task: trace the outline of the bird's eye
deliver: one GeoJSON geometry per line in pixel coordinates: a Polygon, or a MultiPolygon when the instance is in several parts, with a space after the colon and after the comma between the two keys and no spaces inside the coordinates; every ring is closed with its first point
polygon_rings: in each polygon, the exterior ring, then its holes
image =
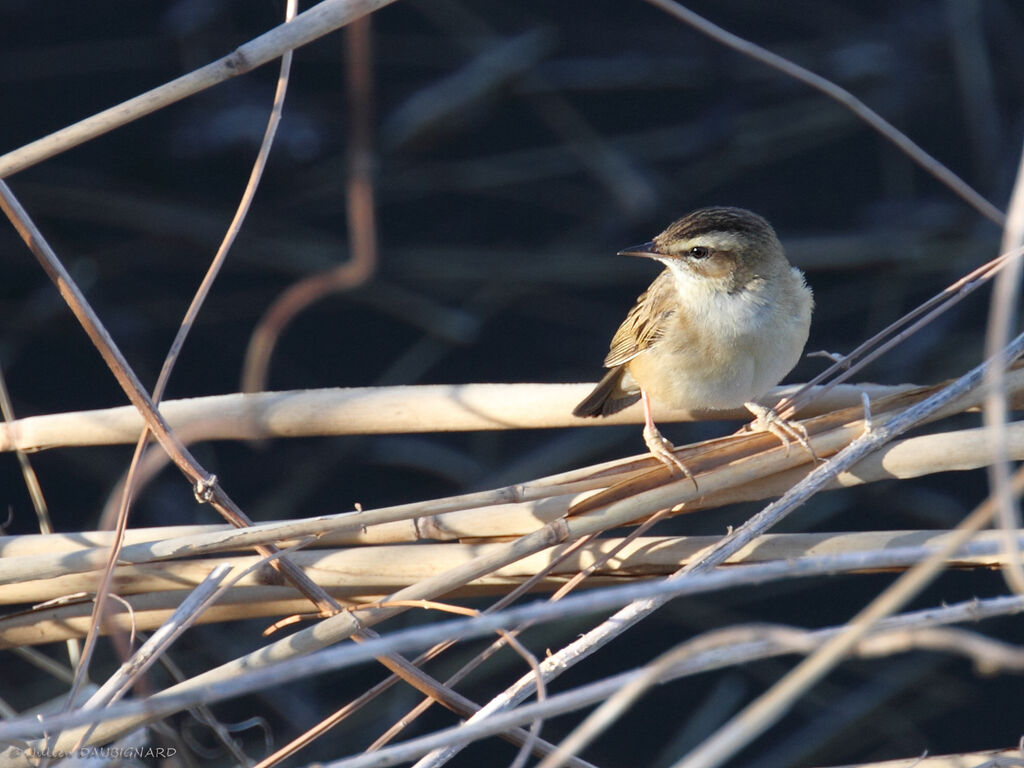
{"type": "Polygon", "coordinates": [[[710,255],[710,248],[703,246],[696,246],[689,249],[688,255],[693,258],[702,259],[710,255]]]}

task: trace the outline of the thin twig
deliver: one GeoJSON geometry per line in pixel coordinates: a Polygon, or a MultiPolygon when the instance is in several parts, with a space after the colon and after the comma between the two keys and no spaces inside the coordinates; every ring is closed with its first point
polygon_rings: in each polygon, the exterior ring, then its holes
{"type": "MultiPolygon", "coordinates": [[[[538,764],[537,768],[560,768],[576,753],[582,750],[625,713],[628,708],[648,690],[676,676],[675,670],[698,653],[747,644],[768,643],[784,653],[812,654],[844,628],[811,631],[779,626],[742,625],[706,633],[663,654],[643,668],[610,696],[560,743],[557,751],[538,764]]],[[[1024,672],[1024,648],[993,640],[965,630],[907,626],[900,616],[900,625],[888,630],[882,623],[851,649],[851,655],[863,658],[888,656],[913,650],[941,651],[966,656],[979,668],[991,674],[997,671],[1024,672]]]]}
{"type": "MultiPolygon", "coordinates": [[[[996,512],[998,501],[990,496],[958,525],[953,536],[930,557],[905,573],[873,600],[836,634],[767,691],[676,764],[676,768],[712,768],[735,754],[786,712],[797,698],[835,666],[879,621],[899,609],[926,587],[943,570],[945,557],[970,540],[973,534],[990,523],[996,512]]],[[[1024,467],[1013,476],[1011,486],[1015,495],[1024,491],[1024,467]]]]}
{"type": "MultiPolygon", "coordinates": [[[[207,472],[172,431],[97,315],[54,252],[5,182],[0,181],[0,206],[57,287],[132,404],[142,415],[148,428],[180,469],[190,480],[199,498],[209,503],[226,519],[237,525],[251,524],[247,517],[217,482],[216,477],[207,472]]],[[[276,561],[287,577],[314,602],[329,604],[329,598],[303,573],[289,569],[288,560],[276,561]]]]}
{"type": "Polygon", "coordinates": [[[848,108],[868,125],[896,146],[923,169],[946,186],[978,212],[999,226],[1003,226],[1005,222],[1004,214],[940,162],[922,149],[894,126],[852,94],[834,83],[766,49],[727,31],[672,0],[647,0],[652,4],[718,42],[816,89],[848,108]]]}
{"type": "Polygon", "coordinates": [[[1011,251],[1003,253],[960,278],[932,297],[859,345],[847,355],[840,356],[838,360],[798,389],[792,396],[787,396],[778,405],[779,413],[788,416],[824,395],[946,312],[974,291],[986,284],[1012,261],[1019,261],[1024,251],[1021,247],[1011,251]]]}
{"type": "Polygon", "coordinates": [[[302,46],[390,3],[395,0],[322,0],[318,4],[297,16],[293,22],[282,24],[244,44],[228,55],[201,68],[40,139],[0,156],[0,180],[40,162],[229,79],[248,72],[279,57],[286,52],[302,46]]]}
{"type": "MultiPolygon", "coordinates": [[[[585,536],[560,547],[552,555],[545,567],[539,570],[486,609],[485,613],[493,613],[501,610],[532,590],[548,574],[552,572],[572,555],[591,542],[593,538],[585,536]]],[[[374,751],[381,748],[398,735],[407,726],[427,710],[432,703],[429,699],[424,699],[372,743],[367,751],[374,751]]],[[[462,666],[445,681],[447,685],[454,686],[504,646],[505,641],[503,636],[462,666]]],[[[421,656],[424,661],[434,658],[453,645],[455,641],[447,641],[434,646],[421,656]]],[[[514,636],[520,634],[521,626],[507,631],[514,636]]]]}
{"type": "MultiPolygon", "coordinates": [[[[181,350],[248,213],[264,170],[276,133],[287,88],[293,52],[287,51],[282,57],[277,86],[265,132],[245,189],[234,216],[222,241],[182,320],[178,331],[165,358],[152,395],[154,406],[160,403],[181,350]]],[[[109,553],[108,562],[101,574],[96,589],[92,625],[86,637],[82,660],[78,666],[68,705],[75,699],[74,694],[87,678],[90,664],[104,614],[107,596],[113,583],[113,575],[127,527],[130,506],[137,490],[137,472],[143,457],[150,432],[145,427],[138,438],[123,487],[116,516],[114,540],[109,553]]],[[[296,0],[289,0],[285,13],[286,24],[294,19],[297,4],[296,0]]],[[[263,554],[269,554],[276,550],[268,548],[263,554]]]]}
{"type": "MultiPolygon", "coordinates": [[[[405,763],[438,746],[456,743],[462,746],[491,735],[512,724],[527,722],[538,715],[549,717],[583,708],[608,699],[643,677],[648,670],[640,669],[617,674],[550,697],[546,704],[532,703],[495,715],[493,724],[489,719],[475,724],[448,728],[389,748],[376,755],[377,761],[371,761],[367,755],[359,755],[329,763],[325,768],[381,768],[405,763]]],[[[809,632],[785,628],[760,625],[730,629],[701,636],[683,645],[678,651],[673,664],[660,667],[663,682],[720,668],[791,653],[807,653],[827,642],[844,628],[834,627],[809,632]]],[[[895,616],[880,623],[865,642],[865,655],[874,655],[881,649],[873,643],[884,644],[886,634],[892,634],[903,641],[904,648],[918,646],[906,641],[915,634],[927,632],[928,628],[956,621],[976,620],[975,610],[989,601],[967,603],[895,616]]],[[[1011,671],[1018,667],[1022,648],[1000,644],[996,658],[1009,657],[1011,671]]],[[[1019,597],[995,599],[1010,614],[1024,609],[1024,601],[1019,597]]],[[[933,637],[924,636],[920,646],[927,649],[938,646],[933,637]]],[[[947,642],[941,650],[962,650],[947,642]]],[[[983,653],[991,656],[987,646],[983,653]]],[[[972,655],[973,649],[967,649],[967,655],[972,655]]]]}
{"type": "MultiPolygon", "coordinates": [[[[600,612],[635,600],[669,595],[674,597],[701,593],[722,583],[730,571],[710,573],[684,580],[664,580],[654,583],[608,588],[568,597],[558,603],[540,602],[470,619],[448,621],[401,631],[364,645],[347,644],[326,649],[318,653],[261,669],[251,668],[243,675],[224,680],[209,688],[180,685],[140,701],[115,704],[105,714],[128,729],[123,718],[130,716],[145,719],[164,715],[202,703],[210,703],[281,683],[368,661],[379,655],[421,647],[452,638],[468,639],[489,634],[499,628],[508,628],[527,621],[560,621],[573,616],[600,612]]],[[[947,623],[951,621],[975,621],[988,617],[1024,612],[1024,596],[1009,596],[942,607],[884,620],[882,627],[904,626],[903,622],[947,623]]],[[[45,716],[24,716],[8,721],[0,721],[0,740],[35,736],[48,730],[69,728],[93,721],[95,712],[72,712],[45,716]]],[[[688,665],[687,675],[764,656],[762,647],[751,657],[749,648],[730,660],[717,653],[688,665]]],[[[780,578],[824,574],[826,570],[794,570],[788,562],[772,563],[780,578]]],[[[886,553],[872,553],[881,562],[886,553]]]]}
{"type": "MultiPolygon", "coordinates": [[[[269,768],[295,753],[312,740],[324,734],[385,691],[398,681],[397,676],[391,675],[365,692],[357,698],[311,728],[306,732],[259,762],[254,768],[269,768]]],[[[433,704],[436,700],[427,697],[380,736],[366,750],[373,751],[380,748],[433,704]]],[[[544,572],[540,571],[516,587],[487,609],[484,613],[490,613],[500,610],[531,590],[544,577],[544,572]]],[[[443,682],[452,688],[480,663],[499,647],[503,647],[503,641],[498,641],[443,682]]],[[[434,658],[452,645],[454,641],[449,640],[436,644],[412,661],[417,666],[434,658]]],[[[553,568],[586,542],[582,539],[564,546],[550,561],[550,568],[553,568]]],[[[554,750],[554,745],[538,739],[536,753],[544,756],[554,750]]],[[[572,763],[573,768],[587,768],[590,764],[578,759],[572,763]]]]}
{"type": "MultiPolygon", "coordinates": [[[[213,569],[204,580],[190,592],[168,620],[127,660],[120,667],[80,708],[85,709],[102,708],[121,698],[136,678],[146,670],[195,620],[201,606],[212,594],[231,570],[231,565],[224,564],[213,569]]],[[[91,728],[85,732],[79,741],[78,748],[91,732],[91,728]]]]}

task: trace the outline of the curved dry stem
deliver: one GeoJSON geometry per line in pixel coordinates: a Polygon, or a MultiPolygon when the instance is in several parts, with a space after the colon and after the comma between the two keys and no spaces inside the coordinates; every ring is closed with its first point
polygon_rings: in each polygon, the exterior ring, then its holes
{"type": "Polygon", "coordinates": [[[290,287],[268,308],[252,333],[243,364],[241,391],[249,393],[265,390],[271,354],[280,336],[296,315],[326,296],[355,288],[369,280],[375,269],[377,261],[377,239],[373,181],[372,116],[371,17],[365,15],[345,28],[348,57],[347,76],[350,98],[349,174],[346,184],[346,212],[349,234],[350,259],[340,266],[303,279],[290,287]]]}
{"type": "MultiPolygon", "coordinates": [[[[689,661],[698,653],[752,643],[768,643],[784,653],[810,654],[822,646],[825,635],[835,634],[843,628],[813,631],[773,625],[742,625],[707,633],[679,645],[638,670],[560,743],[556,752],[538,764],[537,768],[558,768],[589,744],[625,713],[629,707],[650,689],[675,676],[674,669],[689,661]]],[[[988,638],[978,633],[950,628],[908,626],[904,625],[876,631],[859,641],[851,650],[850,655],[861,658],[884,657],[915,650],[937,651],[964,656],[972,660],[977,668],[987,673],[1024,671],[1024,648],[988,638]]]]}

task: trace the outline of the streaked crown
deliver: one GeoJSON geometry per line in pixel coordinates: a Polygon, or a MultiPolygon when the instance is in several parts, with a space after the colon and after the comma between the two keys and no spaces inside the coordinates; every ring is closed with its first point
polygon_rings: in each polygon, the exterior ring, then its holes
{"type": "Polygon", "coordinates": [[[774,229],[764,218],[748,210],[732,207],[709,207],[696,210],[675,221],[654,239],[655,251],[667,255],[681,254],[698,245],[707,245],[713,248],[733,251],[751,248],[763,252],[782,251],[774,229]]]}

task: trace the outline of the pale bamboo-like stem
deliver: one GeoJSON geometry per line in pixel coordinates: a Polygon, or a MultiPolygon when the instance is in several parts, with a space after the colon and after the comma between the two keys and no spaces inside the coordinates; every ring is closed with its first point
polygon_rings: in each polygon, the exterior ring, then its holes
{"type": "MultiPolygon", "coordinates": [[[[561,487],[554,483],[551,496],[545,497],[543,479],[533,501],[513,500],[534,495],[528,485],[383,509],[256,525],[244,530],[202,527],[131,532],[121,561],[134,563],[201,554],[316,535],[322,537],[322,545],[378,544],[429,539],[523,535],[561,517],[584,497],[560,493],[561,487]]],[[[613,524],[626,522],[680,502],[680,490],[690,494],[686,512],[743,500],[760,499],[780,493],[810,470],[796,450],[788,457],[777,447],[701,477],[702,497],[696,498],[686,483],[657,486],[644,494],[632,493],[601,513],[613,524]]],[[[989,462],[983,430],[968,430],[913,438],[892,445],[835,478],[829,487],[841,487],[895,477],[915,477],[928,472],[975,468],[989,462]]],[[[0,585],[94,570],[103,559],[106,539],[99,533],[0,538],[0,585]]],[[[833,435],[814,435],[812,439],[820,456],[830,454],[863,428],[854,422],[833,435]]],[[[1024,456],[1024,427],[1011,427],[1013,456],[1024,456]]],[[[762,438],[738,436],[723,442],[738,443],[762,438]]]]}
{"type": "MultiPolygon", "coordinates": [[[[636,405],[601,420],[572,417],[571,410],[594,386],[585,384],[477,384],[342,388],[222,395],[165,401],[160,406],[160,413],[175,432],[187,431],[190,441],[215,440],[249,440],[269,438],[353,434],[384,434],[546,428],[643,423],[642,409],[636,405]]],[[[17,449],[35,451],[58,447],[135,443],[143,423],[136,409],[124,406],[107,409],[27,417],[0,426],[0,453],[17,449]]],[[[800,414],[804,417],[858,404],[863,391],[873,399],[913,390],[915,385],[888,386],[865,384],[841,386],[800,414]]],[[[726,419],[749,421],[750,414],[743,408],[720,412],[667,410],[655,405],[654,416],[660,422],[726,419]]],[[[762,399],[771,403],[795,390],[793,385],[774,389],[762,399]]]]}
{"type": "MultiPolygon", "coordinates": [[[[1010,399],[1005,380],[1005,372],[1002,367],[996,366],[990,369],[986,380],[987,392],[983,409],[983,423],[992,428],[989,451],[998,458],[990,465],[987,472],[992,492],[998,502],[998,523],[1006,533],[1006,546],[1013,556],[1002,573],[1009,587],[1019,594],[1024,594],[1024,566],[1021,562],[1021,552],[1013,538],[1013,531],[1020,526],[1021,514],[1018,500],[1010,490],[1011,467],[1008,445],[1007,423],[1009,419],[1010,399]]],[[[1006,346],[1013,332],[1020,294],[1020,282],[1024,265],[1019,257],[1012,260],[997,277],[993,290],[986,333],[985,354],[990,357],[1006,346]]],[[[1019,250],[1024,243],[1024,153],[1022,153],[1010,203],[1010,212],[1004,228],[1002,246],[1004,252],[1019,250]]]]}
{"type": "MultiPolygon", "coordinates": [[[[288,556],[338,599],[365,602],[439,574],[449,568],[501,550],[502,543],[467,544],[454,542],[441,544],[389,545],[371,548],[302,550],[288,556]]],[[[723,564],[728,565],[855,551],[870,551],[897,546],[933,546],[944,540],[945,531],[902,531],[807,534],[765,534],[729,557],[723,564]]],[[[452,596],[487,595],[544,571],[550,571],[541,584],[546,590],[562,585],[562,578],[592,567],[625,541],[621,538],[603,538],[589,543],[555,567],[551,564],[559,558],[562,547],[528,556],[468,582],[452,596]]],[[[612,560],[596,568],[592,579],[610,575],[617,579],[667,576],[719,540],[714,536],[645,537],[628,542],[612,560]]],[[[171,561],[142,565],[119,565],[115,572],[119,596],[186,590],[198,585],[222,562],[239,569],[250,568],[264,558],[253,556],[220,557],[171,561]]],[[[0,587],[0,605],[39,604],[67,595],[90,592],[95,578],[91,573],[25,582],[0,587]]],[[[948,558],[950,567],[999,567],[1009,559],[995,549],[991,531],[978,537],[987,547],[975,555],[948,558]]],[[[234,583],[240,599],[255,600],[260,593],[270,597],[288,594],[282,588],[267,586],[260,574],[254,572],[234,583]]],[[[7,620],[0,618],[0,644],[7,620]]]]}
{"type": "MultiPolygon", "coordinates": [[[[392,544],[430,540],[522,536],[567,513],[576,495],[552,496],[540,502],[512,502],[422,516],[415,525],[407,521],[373,524],[362,530],[340,530],[321,533],[313,547],[326,547],[392,544]]],[[[851,487],[881,480],[914,478],[941,472],[976,470],[992,460],[985,452],[988,441],[984,428],[939,433],[899,440],[861,461],[854,469],[839,474],[825,489],[851,487]]],[[[12,567],[19,559],[43,554],[50,559],[64,553],[108,547],[112,536],[109,531],[85,531],[70,533],[16,535],[0,537],[0,558],[12,567]]],[[[805,465],[715,494],[706,495],[686,506],[688,512],[743,501],[753,501],[781,494],[810,471],[805,465]]],[[[227,525],[193,525],[128,529],[125,543],[129,546],[175,539],[181,557],[194,555],[189,542],[191,536],[229,534],[237,530],[227,525]]],[[[1009,425],[1010,455],[1014,460],[1024,460],[1024,424],[1009,425]]],[[[42,578],[44,574],[30,568],[10,574],[11,582],[42,578]]],[[[286,527],[303,521],[267,522],[259,525],[286,527]]],[[[206,552],[231,550],[229,541],[220,548],[203,547],[206,552]]],[[[280,542],[287,544],[286,530],[280,531],[280,542]]],[[[66,574],[48,572],[51,579],[66,574]]],[[[141,555],[136,563],[149,561],[141,555]]]]}
{"type": "MultiPolygon", "coordinates": [[[[335,527],[349,531],[380,523],[406,519],[411,516],[432,514],[453,509],[461,509],[506,499],[508,495],[487,492],[449,499],[385,508],[363,512],[354,512],[290,522],[254,525],[245,528],[190,535],[180,539],[145,542],[125,547],[120,554],[121,562],[137,562],[178,557],[185,549],[195,555],[227,549],[249,548],[255,545],[312,536],[335,527]]],[[[103,550],[95,548],[68,553],[33,556],[32,567],[36,578],[46,578],[70,572],[93,570],[105,563],[103,550]]],[[[11,583],[24,577],[26,571],[5,559],[0,559],[0,583],[11,583]]]]}
{"type": "MultiPolygon", "coordinates": [[[[899,569],[918,561],[944,542],[949,533],[904,531],[887,534],[824,534],[820,541],[807,534],[771,535],[759,539],[727,564],[744,565],[744,570],[734,572],[720,587],[752,586],[772,578],[786,578],[801,570],[806,575],[864,570],[899,569]]],[[[82,636],[89,626],[89,605],[80,603],[40,609],[0,621],[0,647],[27,646],[82,636]]],[[[308,610],[308,604],[282,587],[242,585],[196,619],[199,624],[268,616],[292,615],[308,610]]],[[[688,562],[715,539],[700,537],[676,540],[668,539],[647,542],[654,552],[647,555],[629,553],[628,570],[610,568],[588,580],[588,587],[622,584],[629,578],[643,579],[666,574],[688,562]]],[[[128,595],[123,600],[134,609],[132,615],[117,614],[107,617],[106,630],[150,629],[164,622],[183,597],[181,590],[128,595]]],[[[963,568],[1000,566],[1004,560],[993,534],[987,533],[965,550],[947,559],[946,566],[963,568]]],[[[447,594],[451,598],[481,597],[504,592],[510,584],[524,582],[531,574],[513,566],[500,578],[485,576],[447,594]]],[[[385,597],[368,593],[350,599],[338,596],[341,602],[357,606],[385,597]]],[[[539,583],[541,589],[555,589],[563,580],[544,580],[539,583]]],[[[423,574],[435,574],[443,568],[424,566],[423,574]]],[[[206,575],[201,571],[194,576],[184,575],[183,582],[206,575]]],[[[582,560],[583,564],[598,556],[591,551],[582,560]]],[[[331,584],[324,585],[337,596],[339,591],[331,584]]],[[[443,545],[457,550],[461,545],[443,545]]]]}
{"type": "MultiPolygon", "coordinates": [[[[401,631],[364,646],[347,645],[330,649],[311,657],[284,662],[271,669],[249,669],[242,678],[224,680],[207,689],[197,689],[191,686],[175,686],[179,693],[162,692],[141,702],[114,706],[108,717],[123,724],[129,719],[154,717],[194,705],[197,701],[210,702],[323,671],[366,661],[375,655],[421,647],[452,637],[476,637],[526,621],[557,621],[572,616],[604,610],[642,596],[696,594],[723,587],[734,579],[735,568],[682,581],[666,581],[572,596],[557,604],[541,602],[479,617],[401,631]]],[[[916,612],[883,620],[874,630],[917,628],[1019,613],[1024,609],[1024,598],[1013,596],[964,603],[916,612]]],[[[756,642],[726,653],[715,643],[709,658],[699,654],[673,671],[677,675],[692,674],[782,653],[793,652],[789,646],[775,651],[768,650],[770,643],[756,642]]],[[[46,729],[67,728],[89,721],[97,715],[91,712],[73,712],[44,718],[24,717],[0,724],[0,739],[31,737],[46,729]]],[[[787,562],[749,566],[753,569],[773,570],[778,578],[819,575],[835,568],[838,563],[834,559],[829,563],[819,562],[811,570],[787,562]]],[[[843,628],[819,630],[825,643],[843,628]]],[[[876,552],[869,557],[877,565],[892,553],[876,552]]],[[[116,731],[114,722],[103,724],[100,729],[116,731]]]]}
{"type": "MultiPolygon", "coordinates": [[[[528,488],[512,487],[506,489],[372,511],[348,513],[283,524],[252,526],[229,532],[191,536],[188,542],[173,540],[129,546],[122,551],[120,559],[126,562],[179,556],[183,544],[194,554],[229,548],[268,544],[278,540],[317,535],[328,530],[361,530],[366,526],[459,509],[532,497],[528,488]]],[[[726,439],[718,450],[717,468],[699,475],[703,493],[715,492],[749,482],[756,478],[806,463],[810,457],[797,452],[785,452],[779,445],[730,465],[722,463],[727,455],[743,455],[758,445],[772,444],[775,439],[767,435],[749,435],[726,439]]],[[[654,486],[571,520],[571,535],[579,536],[627,523],[663,508],[692,500],[697,496],[691,483],[675,481],[664,484],[657,471],[643,475],[654,486]]],[[[0,585],[25,578],[24,566],[34,568],[34,578],[43,578],[69,572],[95,569],[98,562],[104,562],[104,551],[93,549],[65,554],[48,554],[35,556],[27,562],[0,561],[0,585]]],[[[818,455],[827,455],[845,445],[862,428],[855,423],[811,437],[818,455]]],[[[706,456],[699,463],[687,461],[697,470],[703,470],[706,456]]],[[[565,511],[557,507],[552,526],[565,511]]],[[[545,488],[541,485],[535,492],[543,498],[545,488]]]]}

